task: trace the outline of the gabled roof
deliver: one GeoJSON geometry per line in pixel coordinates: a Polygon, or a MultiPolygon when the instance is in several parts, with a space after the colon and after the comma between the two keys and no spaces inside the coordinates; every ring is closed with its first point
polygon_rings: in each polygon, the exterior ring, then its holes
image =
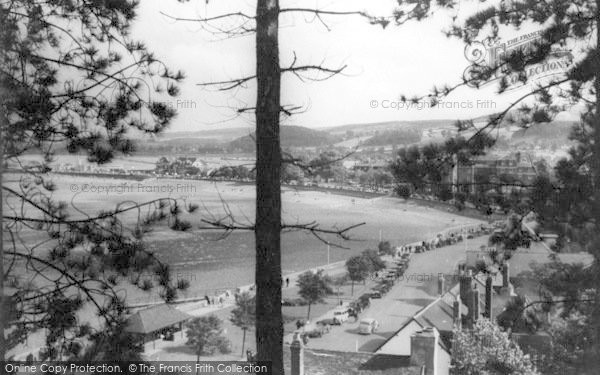
{"type": "Polygon", "coordinates": [[[141,310],[130,316],[127,320],[127,326],[125,330],[132,333],[146,334],[158,331],[171,326],[175,324],[189,320],[192,316],[174,308],[166,304],[162,304],[141,310]]]}
{"type": "MultiPolygon", "coordinates": [[[[412,318],[407,320],[395,333],[379,346],[378,350],[382,348],[395,337],[402,334],[402,331],[406,329],[410,330],[415,328],[410,324],[414,322],[423,328],[434,327],[441,333],[447,333],[452,331],[454,327],[453,304],[460,292],[460,284],[456,284],[454,287],[418,311],[412,318]]],[[[477,277],[473,277],[473,284],[481,295],[485,295],[485,281],[481,281],[477,277]]],[[[492,293],[494,297],[492,303],[496,308],[504,305],[505,300],[498,298],[498,294],[492,289],[492,293]]],[[[480,315],[485,311],[485,298],[480,298],[480,315]]],[[[464,317],[468,314],[468,308],[463,302],[461,308],[461,313],[464,317]]],[[[440,346],[449,353],[449,350],[443,340],[440,340],[440,346]]]]}
{"type": "MultiPolygon", "coordinates": [[[[421,375],[421,367],[410,365],[410,357],[360,352],[343,352],[324,350],[318,350],[304,349],[304,371],[305,375],[421,375]]],[[[287,374],[291,372],[290,363],[290,350],[284,350],[284,361],[287,374]]]]}
{"type": "Polygon", "coordinates": [[[423,313],[416,316],[413,318],[423,327],[434,327],[438,329],[438,331],[453,331],[453,307],[440,299],[430,305],[423,313]]]}
{"type": "MultiPolygon", "coordinates": [[[[378,347],[376,352],[383,348],[386,344],[399,335],[406,329],[408,329],[408,333],[415,329],[412,323],[416,323],[422,328],[435,327],[439,332],[452,331],[453,327],[453,306],[446,302],[447,296],[450,292],[447,293],[439,297],[416,313],[412,318],[407,320],[398,330],[378,347]]],[[[443,340],[439,340],[439,346],[444,350],[449,353],[449,349],[446,345],[443,340]]]]}

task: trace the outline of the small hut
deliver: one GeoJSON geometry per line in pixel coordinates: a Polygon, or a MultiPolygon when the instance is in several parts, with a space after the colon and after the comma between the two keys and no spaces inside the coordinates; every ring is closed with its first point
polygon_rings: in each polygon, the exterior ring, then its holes
{"type": "Polygon", "coordinates": [[[137,335],[144,344],[149,341],[153,341],[159,338],[163,335],[166,337],[172,337],[175,332],[182,331],[183,323],[192,318],[192,316],[174,308],[166,304],[161,304],[138,311],[127,319],[126,331],[137,335]]]}

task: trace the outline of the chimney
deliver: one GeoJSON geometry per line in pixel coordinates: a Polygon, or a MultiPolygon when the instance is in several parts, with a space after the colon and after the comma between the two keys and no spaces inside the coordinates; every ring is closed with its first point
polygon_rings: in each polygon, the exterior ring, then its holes
{"type": "Polygon", "coordinates": [[[416,366],[424,367],[425,371],[424,372],[425,375],[436,375],[438,374],[436,366],[437,362],[437,358],[439,338],[439,333],[435,327],[429,327],[414,333],[411,337],[411,350],[410,361],[411,365],[416,366]]]}
{"type": "Polygon", "coordinates": [[[438,295],[443,295],[445,291],[445,283],[444,276],[442,275],[438,275],[438,295]]]}
{"type": "Polygon", "coordinates": [[[460,296],[462,302],[463,300],[468,307],[468,303],[470,296],[470,292],[472,289],[472,274],[470,269],[467,273],[460,276],[460,290],[460,296]]]}
{"type": "Polygon", "coordinates": [[[492,320],[492,304],[493,282],[492,277],[488,275],[485,285],[485,317],[491,320],[492,320]]]}
{"type": "Polygon", "coordinates": [[[453,318],[454,326],[458,328],[459,329],[461,329],[462,325],[462,304],[461,300],[460,295],[457,295],[455,300],[453,304],[453,318]]]}
{"type": "Polygon", "coordinates": [[[292,342],[290,346],[291,354],[291,375],[304,375],[304,345],[302,339],[300,335],[300,331],[295,331],[292,342]]]}
{"type": "Polygon", "coordinates": [[[507,288],[508,287],[510,283],[510,279],[509,264],[506,260],[503,264],[502,271],[503,284],[503,288],[507,288]]]}
{"type": "Polygon", "coordinates": [[[472,324],[476,324],[474,323],[479,319],[480,315],[480,296],[479,292],[475,286],[474,286],[471,292],[472,293],[471,297],[472,305],[472,309],[470,306],[470,311],[469,311],[471,318],[471,320],[472,324]]]}

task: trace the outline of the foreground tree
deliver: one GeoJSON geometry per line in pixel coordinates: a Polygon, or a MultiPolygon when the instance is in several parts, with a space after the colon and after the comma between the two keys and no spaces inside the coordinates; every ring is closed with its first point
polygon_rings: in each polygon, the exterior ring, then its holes
{"type": "MultiPolygon", "coordinates": [[[[174,229],[183,229],[187,227],[180,218],[182,203],[171,199],[158,199],[147,203],[126,202],[98,213],[86,212],[53,199],[57,187],[52,180],[50,163],[56,151],[85,154],[89,162],[107,163],[116,155],[129,154],[135,150],[134,139],[161,132],[175,115],[156,91],[175,96],[178,92],[176,83],[183,78],[182,73],[173,73],[150,53],[141,42],[131,39],[129,35],[131,24],[136,15],[136,2],[70,0],[57,2],[12,1],[0,3],[1,44],[0,65],[0,168],[2,228],[0,242],[0,358],[4,360],[8,349],[23,341],[32,331],[45,330],[46,347],[41,356],[52,359],[74,357],[80,354],[81,347],[76,342],[95,338],[93,329],[78,318],[81,308],[91,306],[103,320],[107,332],[114,332],[126,307],[115,286],[125,279],[138,280],[144,271],[151,270],[157,274],[162,296],[171,301],[176,295],[168,269],[145,249],[144,236],[154,224],[161,223],[174,229]],[[6,180],[7,166],[15,174],[6,180]]],[[[103,353],[118,353],[120,348],[114,347],[103,353]]],[[[128,340],[114,340],[115,346],[128,340]]]]}
{"type": "Polygon", "coordinates": [[[250,329],[255,326],[256,320],[256,308],[255,297],[247,292],[236,294],[235,298],[236,306],[231,312],[230,321],[236,326],[242,329],[243,333],[241,354],[243,357],[246,337],[246,332],[250,329]]]}
{"type": "Polygon", "coordinates": [[[491,374],[538,375],[529,357],[523,353],[515,343],[510,340],[507,333],[503,332],[498,326],[486,319],[479,319],[472,330],[455,329],[453,333],[452,353],[452,360],[456,373],[468,375],[491,374]]]}
{"type": "MultiPolygon", "coordinates": [[[[478,88],[487,83],[496,82],[499,94],[518,87],[525,90],[524,94],[508,106],[490,117],[484,125],[475,125],[473,121],[458,121],[457,128],[466,138],[438,156],[438,170],[444,171],[456,165],[457,156],[483,152],[490,146],[487,142],[494,131],[504,124],[513,124],[528,128],[534,124],[548,124],[558,112],[573,107],[582,108],[580,121],[574,128],[570,139],[576,143],[569,151],[569,157],[559,161],[554,168],[554,181],[542,172],[531,185],[517,184],[516,193],[524,195],[522,199],[501,196],[504,209],[521,215],[531,210],[537,214],[543,229],[557,232],[567,242],[575,243],[591,253],[595,260],[583,273],[589,281],[584,297],[573,293],[573,283],[560,284],[554,280],[551,296],[542,296],[541,302],[554,306],[553,314],[570,322],[569,312],[578,313],[577,321],[587,325],[586,345],[574,353],[580,358],[570,361],[565,368],[572,368],[573,362],[579,363],[578,372],[593,374],[598,366],[600,355],[600,231],[598,219],[600,215],[600,98],[600,0],[555,0],[540,2],[517,0],[492,4],[474,14],[461,23],[452,26],[448,34],[462,39],[467,45],[467,56],[473,63],[459,84],[437,87],[429,94],[413,100],[430,99],[433,104],[463,85],[478,88]],[[526,48],[507,49],[498,55],[491,54],[500,44],[503,31],[511,28],[516,29],[525,25],[535,25],[540,33],[526,48]],[[570,56],[562,73],[538,79],[531,73],[551,59],[559,59],[570,56]],[[564,295],[572,295],[577,298],[559,298],[564,295]],[[486,60],[486,53],[495,58],[486,60]]],[[[417,4],[423,18],[429,16],[435,4],[453,7],[459,2],[445,2],[400,0],[401,6],[417,4]]],[[[510,181],[487,181],[499,187],[513,188],[510,181]]],[[[513,246],[515,237],[507,239],[513,246]]]]}
{"type": "Polygon", "coordinates": [[[186,345],[190,346],[196,355],[198,363],[201,356],[205,355],[209,356],[218,353],[226,354],[230,352],[230,343],[223,334],[222,321],[215,315],[196,317],[186,324],[187,328],[186,334],[187,338],[186,345]]]}
{"type": "Polygon", "coordinates": [[[324,298],[334,292],[330,286],[331,282],[329,277],[324,274],[323,270],[319,270],[316,272],[308,271],[301,274],[297,280],[297,285],[299,288],[298,294],[308,303],[307,320],[310,320],[311,305],[317,303],[323,302],[324,298]]]}
{"type": "Polygon", "coordinates": [[[348,276],[352,283],[351,289],[351,293],[353,296],[355,282],[362,282],[366,280],[370,273],[370,262],[363,256],[358,255],[350,258],[346,261],[345,265],[348,272],[348,276]]]}
{"type": "Polygon", "coordinates": [[[144,348],[142,342],[136,337],[130,334],[125,330],[127,323],[123,318],[108,326],[105,330],[97,332],[91,335],[91,345],[83,349],[83,353],[78,359],[84,361],[140,361],[144,361],[144,348]]]}
{"type": "Polygon", "coordinates": [[[381,254],[388,255],[394,255],[395,251],[393,247],[391,245],[389,241],[380,241],[378,245],[378,249],[381,254]]]}
{"type": "Polygon", "coordinates": [[[368,268],[368,271],[370,274],[378,272],[386,268],[385,262],[381,258],[376,250],[366,249],[359,255],[362,257],[368,268]]]}
{"type": "Polygon", "coordinates": [[[324,24],[322,16],[361,16],[371,23],[385,26],[390,23],[387,19],[373,17],[363,11],[334,11],[300,7],[280,8],[279,0],[257,0],[255,15],[237,12],[205,18],[172,18],[177,21],[196,22],[204,25],[226,20],[234,24],[220,25],[214,28],[227,36],[237,36],[255,33],[256,47],[256,74],[236,79],[201,84],[225,90],[239,89],[252,80],[256,80],[257,88],[256,106],[252,107],[236,108],[236,114],[254,112],[256,125],[256,211],[254,224],[240,224],[230,214],[224,219],[214,223],[214,227],[229,231],[241,229],[254,231],[257,261],[255,273],[257,318],[256,330],[257,354],[259,360],[272,361],[273,374],[283,374],[283,320],[281,310],[281,230],[307,230],[321,240],[330,243],[323,235],[332,235],[348,240],[347,232],[356,226],[333,230],[323,229],[316,222],[306,223],[282,224],[281,219],[281,170],[284,163],[295,165],[305,169],[316,168],[314,164],[304,165],[300,159],[282,152],[280,138],[280,116],[290,116],[301,107],[281,105],[281,73],[291,73],[303,80],[321,80],[341,73],[345,67],[330,68],[320,65],[299,65],[295,59],[289,66],[281,67],[279,56],[279,15],[285,13],[294,13],[314,16],[324,24]],[[311,76],[306,73],[316,74],[311,76]]]}

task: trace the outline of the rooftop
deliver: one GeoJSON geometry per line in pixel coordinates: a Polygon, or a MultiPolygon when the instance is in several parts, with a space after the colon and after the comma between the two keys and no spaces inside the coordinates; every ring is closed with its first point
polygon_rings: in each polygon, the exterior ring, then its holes
{"type": "MultiPolygon", "coordinates": [[[[407,356],[399,356],[361,352],[342,352],[322,350],[314,350],[304,349],[304,370],[305,375],[402,375],[421,375],[421,367],[410,365],[410,358],[407,356]]],[[[290,350],[284,350],[284,361],[287,373],[291,373],[290,362],[290,350]]]]}
{"type": "Polygon", "coordinates": [[[127,320],[127,326],[126,331],[133,333],[146,334],[154,332],[188,320],[193,316],[191,316],[166,304],[162,304],[141,310],[130,316],[127,320]]]}

